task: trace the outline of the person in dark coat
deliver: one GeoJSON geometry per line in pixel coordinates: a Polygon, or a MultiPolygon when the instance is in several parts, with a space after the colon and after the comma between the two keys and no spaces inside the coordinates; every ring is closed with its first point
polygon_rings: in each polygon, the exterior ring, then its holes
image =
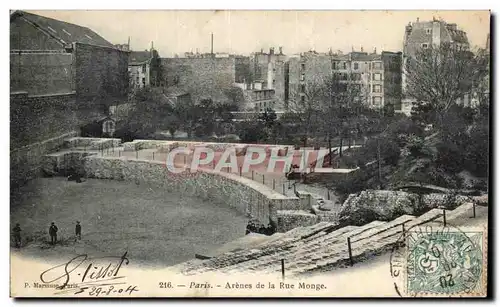
{"type": "Polygon", "coordinates": [[[57,233],[58,229],[54,222],[52,222],[50,227],[49,230],[49,234],[51,238],[51,243],[53,246],[56,242],[57,244],[57,233]]]}
{"type": "Polygon", "coordinates": [[[76,221],[75,231],[76,237],[79,240],[81,240],[81,226],[79,221],[76,221]]]}
{"type": "Polygon", "coordinates": [[[21,245],[21,230],[20,225],[18,222],[14,228],[13,227],[13,232],[15,244],[16,248],[19,248],[21,245]]]}

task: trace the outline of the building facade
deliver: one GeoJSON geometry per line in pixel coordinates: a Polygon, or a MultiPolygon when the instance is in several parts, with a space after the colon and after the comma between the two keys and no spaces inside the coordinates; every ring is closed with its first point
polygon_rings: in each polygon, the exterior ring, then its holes
{"type": "Polygon", "coordinates": [[[84,123],[100,118],[108,113],[110,105],[125,102],[128,90],[127,68],[128,64],[128,53],[120,50],[89,28],[22,11],[14,11],[10,17],[10,91],[15,96],[10,106],[14,117],[11,126],[15,132],[11,134],[12,144],[24,144],[38,141],[75,130],[84,123]],[[54,103],[59,104],[66,98],[66,106],[55,106],[50,104],[31,106],[26,110],[23,100],[30,101],[32,96],[42,97],[49,102],[53,97],[54,103]],[[23,133],[27,128],[30,133],[23,133]],[[59,126],[64,123],[64,128],[59,126]]]}
{"type": "Polygon", "coordinates": [[[175,86],[179,88],[183,91],[191,93],[191,97],[195,102],[201,99],[208,98],[222,102],[230,102],[230,97],[227,96],[227,91],[236,86],[240,80],[242,82],[249,78],[249,59],[244,57],[231,55],[227,57],[205,57],[161,58],[161,63],[163,74],[162,84],[166,86],[175,86]]]}
{"type": "Polygon", "coordinates": [[[288,57],[283,52],[282,47],[279,47],[277,52],[275,52],[275,48],[272,47],[267,54],[263,49],[260,52],[252,53],[250,57],[250,68],[251,82],[265,82],[265,89],[273,89],[278,103],[277,103],[276,108],[283,109],[286,99],[286,65],[288,57]]]}
{"type": "MultiPolygon", "coordinates": [[[[421,21],[417,18],[416,22],[411,22],[406,26],[403,40],[402,81],[403,96],[401,109],[396,111],[410,115],[414,100],[406,94],[406,63],[409,58],[415,57],[418,51],[424,49],[441,46],[443,44],[450,44],[456,48],[463,50],[469,50],[470,46],[466,32],[458,28],[457,24],[453,23],[447,23],[442,20],[434,19],[431,21],[421,21]]],[[[471,98],[467,95],[462,102],[468,104],[471,98]]]]}
{"type": "MultiPolygon", "coordinates": [[[[117,104],[126,101],[128,89],[128,53],[115,48],[111,43],[89,28],[22,11],[15,11],[10,14],[10,126],[11,186],[19,186],[28,179],[39,175],[43,156],[49,151],[59,146],[63,139],[69,135],[78,135],[83,127],[90,123],[98,121],[109,113],[110,104],[117,104]]],[[[108,123],[100,122],[100,133],[112,131],[108,123]]]]}
{"type": "Polygon", "coordinates": [[[401,91],[401,53],[385,52],[378,54],[374,51],[374,53],[360,52],[353,52],[346,54],[320,53],[312,52],[305,53],[298,56],[291,57],[288,63],[288,92],[289,100],[296,101],[305,102],[315,87],[324,82],[334,74],[342,81],[350,84],[359,85],[360,98],[364,103],[370,107],[379,109],[390,103],[396,107],[400,105],[401,91]]]}

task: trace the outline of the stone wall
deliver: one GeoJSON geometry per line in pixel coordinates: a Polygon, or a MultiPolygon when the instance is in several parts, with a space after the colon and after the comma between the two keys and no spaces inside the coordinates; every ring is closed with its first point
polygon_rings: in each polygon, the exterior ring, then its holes
{"type": "Polygon", "coordinates": [[[83,147],[84,150],[105,150],[103,149],[118,147],[122,141],[120,139],[106,138],[94,138],[78,137],[74,137],[64,141],[64,147],[67,148],[83,147]]]}
{"type": "Polygon", "coordinates": [[[232,87],[235,82],[236,74],[235,60],[232,56],[228,58],[162,58],[161,61],[162,68],[165,73],[165,83],[169,85],[175,85],[182,89],[191,93],[194,101],[198,101],[202,98],[211,98],[218,101],[230,101],[224,92],[232,87]]]}
{"type": "Polygon", "coordinates": [[[318,216],[314,214],[305,211],[291,210],[279,210],[278,213],[278,227],[277,232],[286,232],[292,229],[299,227],[311,226],[319,222],[320,220],[318,216]]]}
{"type": "Polygon", "coordinates": [[[10,152],[10,178],[11,188],[16,187],[23,184],[27,181],[39,175],[45,155],[62,147],[66,138],[77,135],[76,130],[56,137],[15,149],[10,152]]]}
{"type": "Polygon", "coordinates": [[[363,225],[371,222],[375,220],[385,221],[389,221],[403,215],[420,215],[434,208],[453,209],[464,203],[474,200],[469,197],[460,195],[440,194],[434,193],[422,195],[400,191],[380,190],[366,190],[356,194],[351,194],[342,205],[339,214],[339,222],[343,225],[363,225]]]}
{"type": "Polygon", "coordinates": [[[128,53],[117,49],[80,43],[76,43],[74,48],[73,65],[73,70],[75,82],[75,89],[78,100],[90,100],[91,103],[97,103],[93,100],[104,100],[111,105],[115,104],[115,99],[126,100],[128,89],[129,78],[128,71],[128,53]]]}
{"type": "Polygon", "coordinates": [[[10,53],[10,88],[11,92],[18,91],[25,91],[33,95],[65,93],[70,93],[73,91],[72,76],[72,53],[57,52],[33,53],[22,51],[24,52],[10,53]]]}
{"type": "Polygon", "coordinates": [[[75,102],[75,94],[66,94],[31,96],[26,93],[12,93],[10,97],[10,144],[11,150],[24,146],[40,142],[52,138],[57,137],[70,131],[77,130],[78,124],[78,114],[74,109],[75,102]]]}
{"type": "Polygon", "coordinates": [[[131,142],[127,142],[123,144],[124,148],[124,151],[136,151],[144,149],[158,149],[164,152],[168,152],[179,146],[177,142],[172,141],[150,140],[142,140],[138,139],[140,140],[135,140],[131,142]]]}
{"type": "Polygon", "coordinates": [[[165,168],[165,164],[159,161],[129,160],[125,158],[89,156],[83,159],[84,169],[86,176],[95,178],[134,181],[139,183],[146,182],[178,192],[183,192],[206,199],[213,199],[224,202],[245,214],[250,218],[254,218],[267,225],[270,217],[277,222],[277,210],[294,209],[300,207],[299,199],[287,197],[263,185],[249,179],[226,173],[218,173],[208,170],[198,171],[193,173],[187,172],[176,174],[170,172],[165,168]]]}

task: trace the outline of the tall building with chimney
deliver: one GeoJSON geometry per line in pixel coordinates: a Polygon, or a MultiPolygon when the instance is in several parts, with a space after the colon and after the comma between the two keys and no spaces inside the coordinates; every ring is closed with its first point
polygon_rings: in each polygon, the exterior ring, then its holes
{"type": "MultiPolygon", "coordinates": [[[[259,82],[264,83],[266,89],[270,90],[273,89],[275,94],[275,98],[280,106],[283,106],[286,99],[286,62],[288,57],[283,52],[282,47],[279,47],[277,53],[274,47],[270,48],[268,53],[265,53],[263,49],[259,52],[251,54],[250,59],[250,69],[251,79],[253,79],[246,83],[255,82],[259,82]]],[[[277,108],[281,108],[278,105],[277,108]]]]}

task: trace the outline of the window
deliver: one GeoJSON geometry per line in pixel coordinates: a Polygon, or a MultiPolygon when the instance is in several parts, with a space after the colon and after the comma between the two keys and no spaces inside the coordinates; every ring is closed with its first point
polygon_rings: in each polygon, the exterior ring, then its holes
{"type": "Polygon", "coordinates": [[[146,73],[146,65],[144,65],[146,64],[142,65],[142,73],[146,73]]]}
{"type": "Polygon", "coordinates": [[[144,76],[142,79],[143,86],[147,85],[146,84],[146,80],[144,76]]]}
{"type": "Polygon", "coordinates": [[[359,63],[355,62],[353,65],[353,69],[355,70],[358,70],[359,68],[359,63]]]}
{"type": "Polygon", "coordinates": [[[340,65],[338,64],[341,64],[337,61],[333,61],[332,64],[332,68],[335,70],[339,69],[340,65]]]}
{"type": "Polygon", "coordinates": [[[432,29],[426,29],[426,34],[428,35],[432,34],[432,29]]]}
{"type": "Polygon", "coordinates": [[[305,63],[301,63],[301,70],[305,70],[305,63]]]}
{"type": "Polygon", "coordinates": [[[305,74],[301,74],[300,81],[305,81],[305,74]]]}
{"type": "Polygon", "coordinates": [[[301,102],[304,103],[305,103],[305,96],[301,96],[301,102]]]}
{"type": "Polygon", "coordinates": [[[345,62],[341,63],[344,65],[342,65],[344,70],[347,69],[347,63],[345,62]]]}
{"type": "Polygon", "coordinates": [[[357,81],[361,80],[361,74],[359,73],[354,73],[351,75],[351,79],[355,81],[357,81]]]}
{"type": "Polygon", "coordinates": [[[423,43],[422,45],[421,43],[421,46],[423,49],[427,49],[428,48],[428,44],[427,43],[423,43]]]}
{"type": "Polygon", "coordinates": [[[382,102],[382,98],[380,97],[373,97],[372,100],[372,104],[375,106],[380,106],[382,102]]]}
{"type": "Polygon", "coordinates": [[[381,85],[373,85],[373,92],[376,93],[381,93],[381,85]]]}
{"type": "Polygon", "coordinates": [[[381,81],[381,74],[379,73],[375,73],[373,74],[372,75],[372,80],[377,81],[381,81]]]}
{"type": "Polygon", "coordinates": [[[382,69],[382,63],[380,62],[375,62],[373,63],[372,64],[372,69],[378,69],[376,70],[381,69],[382,69]]]}
{"type": "Polygon", "coordinates": [[[305,84],[301,84],[300,86],[300,90],[303,94],[305,91],[305,84]]]}

